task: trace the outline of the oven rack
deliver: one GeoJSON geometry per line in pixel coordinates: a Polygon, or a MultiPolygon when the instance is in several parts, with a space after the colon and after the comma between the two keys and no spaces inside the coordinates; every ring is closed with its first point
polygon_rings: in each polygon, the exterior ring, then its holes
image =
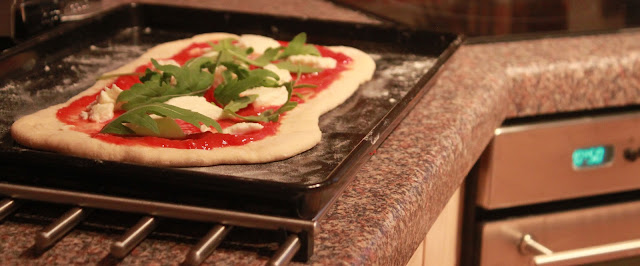
{"type": "Polygon", "coordinates": [[[270,230],[281,230],[287,232],[287,237],[270,259],[267,265],[286,265],[293,259],[300,261],[306,261],[313,255],[314,235],[317,222],[297,219],[196,206],[130,198],[103,195],[99,194],[4,183],[0,183],[0,197],[5,196],[0,202],[0,222],[20,207],[21,200],[25,200],[70,205],[69,210],[36,233],[34,248],[39,252],[44,252],[53,246],[77,225],[90,215],[92,209],[97,209],[142,214],[143,216],[135,225],[131,227],[117,240],[111,244],[109,255],[118,259],[123,259],[157,227],[160,218],[170,218],[201,222],[212,223],[212,228],[191,249],[186,255],[182,265],[199,265],[212,253],[234,227],[243,227],[270,230]]]}

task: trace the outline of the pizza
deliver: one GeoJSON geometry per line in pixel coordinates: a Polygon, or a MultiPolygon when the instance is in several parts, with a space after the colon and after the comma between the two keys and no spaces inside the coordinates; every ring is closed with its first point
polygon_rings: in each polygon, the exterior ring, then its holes
{"type": "Polygon", "coordinates": [[[96,159],[148,165],[178,167],[271,162],[288,158],[308,150],[321,141],[321,133],[318,124],[321,115],[343,103],[365,82],[371,79],[376,65],[369,55],[355,48],[343,46],[321,46],[306,43],[306,34],[301,33],[289,41],[280,41],[261,35],[237,35],[226,33],[209,33],[156,45],[136,59],[113,71],[103,74],[94,85],[65,102],[20,118],[11,126],[11,135],[18,143],[31,148],[96,159]]]}

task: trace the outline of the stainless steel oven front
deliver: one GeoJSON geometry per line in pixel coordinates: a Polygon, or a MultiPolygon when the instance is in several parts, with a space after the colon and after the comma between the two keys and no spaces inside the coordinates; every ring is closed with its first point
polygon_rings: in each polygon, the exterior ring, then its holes
{"type": "Polygon", "coordinates": [[[474,191],[467,196],[465,240],[473,248],[462,253],[465,264],[494,265],[571,265],[604,262],[610,263],[617,262],[627,266],[632,261],[640,263],[634,256],[640,256],[640,109],[629,107],[595,113],[584,112],[537,118],[518,119],[510,121],[495,131],[495,136],[477,164],[468,181],[467,190],[474,191]]]}

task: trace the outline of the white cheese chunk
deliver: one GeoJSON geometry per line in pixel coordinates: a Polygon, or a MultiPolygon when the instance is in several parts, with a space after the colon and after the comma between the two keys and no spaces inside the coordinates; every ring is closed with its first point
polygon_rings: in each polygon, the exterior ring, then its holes
{"type": "Polygon", "coordinates": [[[110,88],[105,87],[100,93],[97,98],[95,102],[94,102],[88,106],[88,111],[84,111],[79,114],[82,119],[100,123],[112,119],[114,115],[115,104],[119,94],[123,91],[115,84],[110,88]]]}
{"type": "Polygon", "coordinates": [[[280,43],[274,39],[267,37],[258,35],[248,34],[244,34],[246,35],[241,35],[238,41],[239,46],[246,48],[252,47],[255,53],[259,54],[263,54],[268,48],[275,48],[280,47],[280,43]]]}
{"type": "Polygon", "coordinates": [[[269,65],[264,66],[264,69],[269,70],[273,72],[279,76],[279,81],[281,85],[284,82],[288,82],[292,80],[292,77],[289,71],[287,70],[278,68],[277,66],[272,64],[267,64],[269,65]]]}
{"type": "Polygon", "coordinates": [[[114,104],[112,103],[97,103],[93,105],[92,105],[91,109],[88,114],[88,119],[92,121],[100,123],[111,119],[114,117],[114,104]]]}
{"type": "Polygon", "coordinates": [[[198,96],[183,96],[179,97],[173,98],[164,103],[185,109],[202,114],[213,119],[219,119],[223,112],[221,108],[207,101],[204,97],[198,96]]]}
{"type": "Polygon", "coordinates": [[[85,111],[82,111],[80,114],[81,119],[86,120],[90,119],[89,118],[89,112],[85,111]]]}
{"type": "Polygon", "coordinates": [[[241,97],[258,94],[258,98],[253,102],[254,107],[259,107],[280,106],[286,103],[288,98],[288,93],[285,87],[281,86],[276,88],[266,87],[258,87],[247,90],[239,94],[241,97]]]}
{"type": "Polygon", "coordinates": [[[336,67],[337,63],[335,59],[329,57],[325,57],[310,55],[293,55],[288,57],[288,61],[294,64],[299,64],[308,66],[316,68],[327,69],[331,69],[336,67]]]}
{"type": "Polygon", "coordinates": [[[97,102],[101,104],[110,103],[115,103],[119,95],[122,91],[117,85],[113,84],[111,88],[106,88],[102,91],[101,91],[99,96],[98,97],[97,102]]]}
{"type": "Polygon", "coordinates": [[[251,123],[243,122],[241,123],[235,124],[224,129],[223,128],[223,133],[236,135],[248,133],[254,131],[260,130],[264,128],[265,127],[258,123],[251,123]]]}

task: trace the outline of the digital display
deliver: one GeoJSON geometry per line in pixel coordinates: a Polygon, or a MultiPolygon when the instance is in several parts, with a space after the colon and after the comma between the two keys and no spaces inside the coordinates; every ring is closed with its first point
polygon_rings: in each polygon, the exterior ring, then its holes
{"type": "Polygon", "coordinates": [[[595,146],[577,149],[573,151],[572,158],[573,169],[580,169],[589,168],[600,167],[605,165],[611,161],[613,157],[613,147],[609,145],[602,145],[598,146],[595,146]]]}

